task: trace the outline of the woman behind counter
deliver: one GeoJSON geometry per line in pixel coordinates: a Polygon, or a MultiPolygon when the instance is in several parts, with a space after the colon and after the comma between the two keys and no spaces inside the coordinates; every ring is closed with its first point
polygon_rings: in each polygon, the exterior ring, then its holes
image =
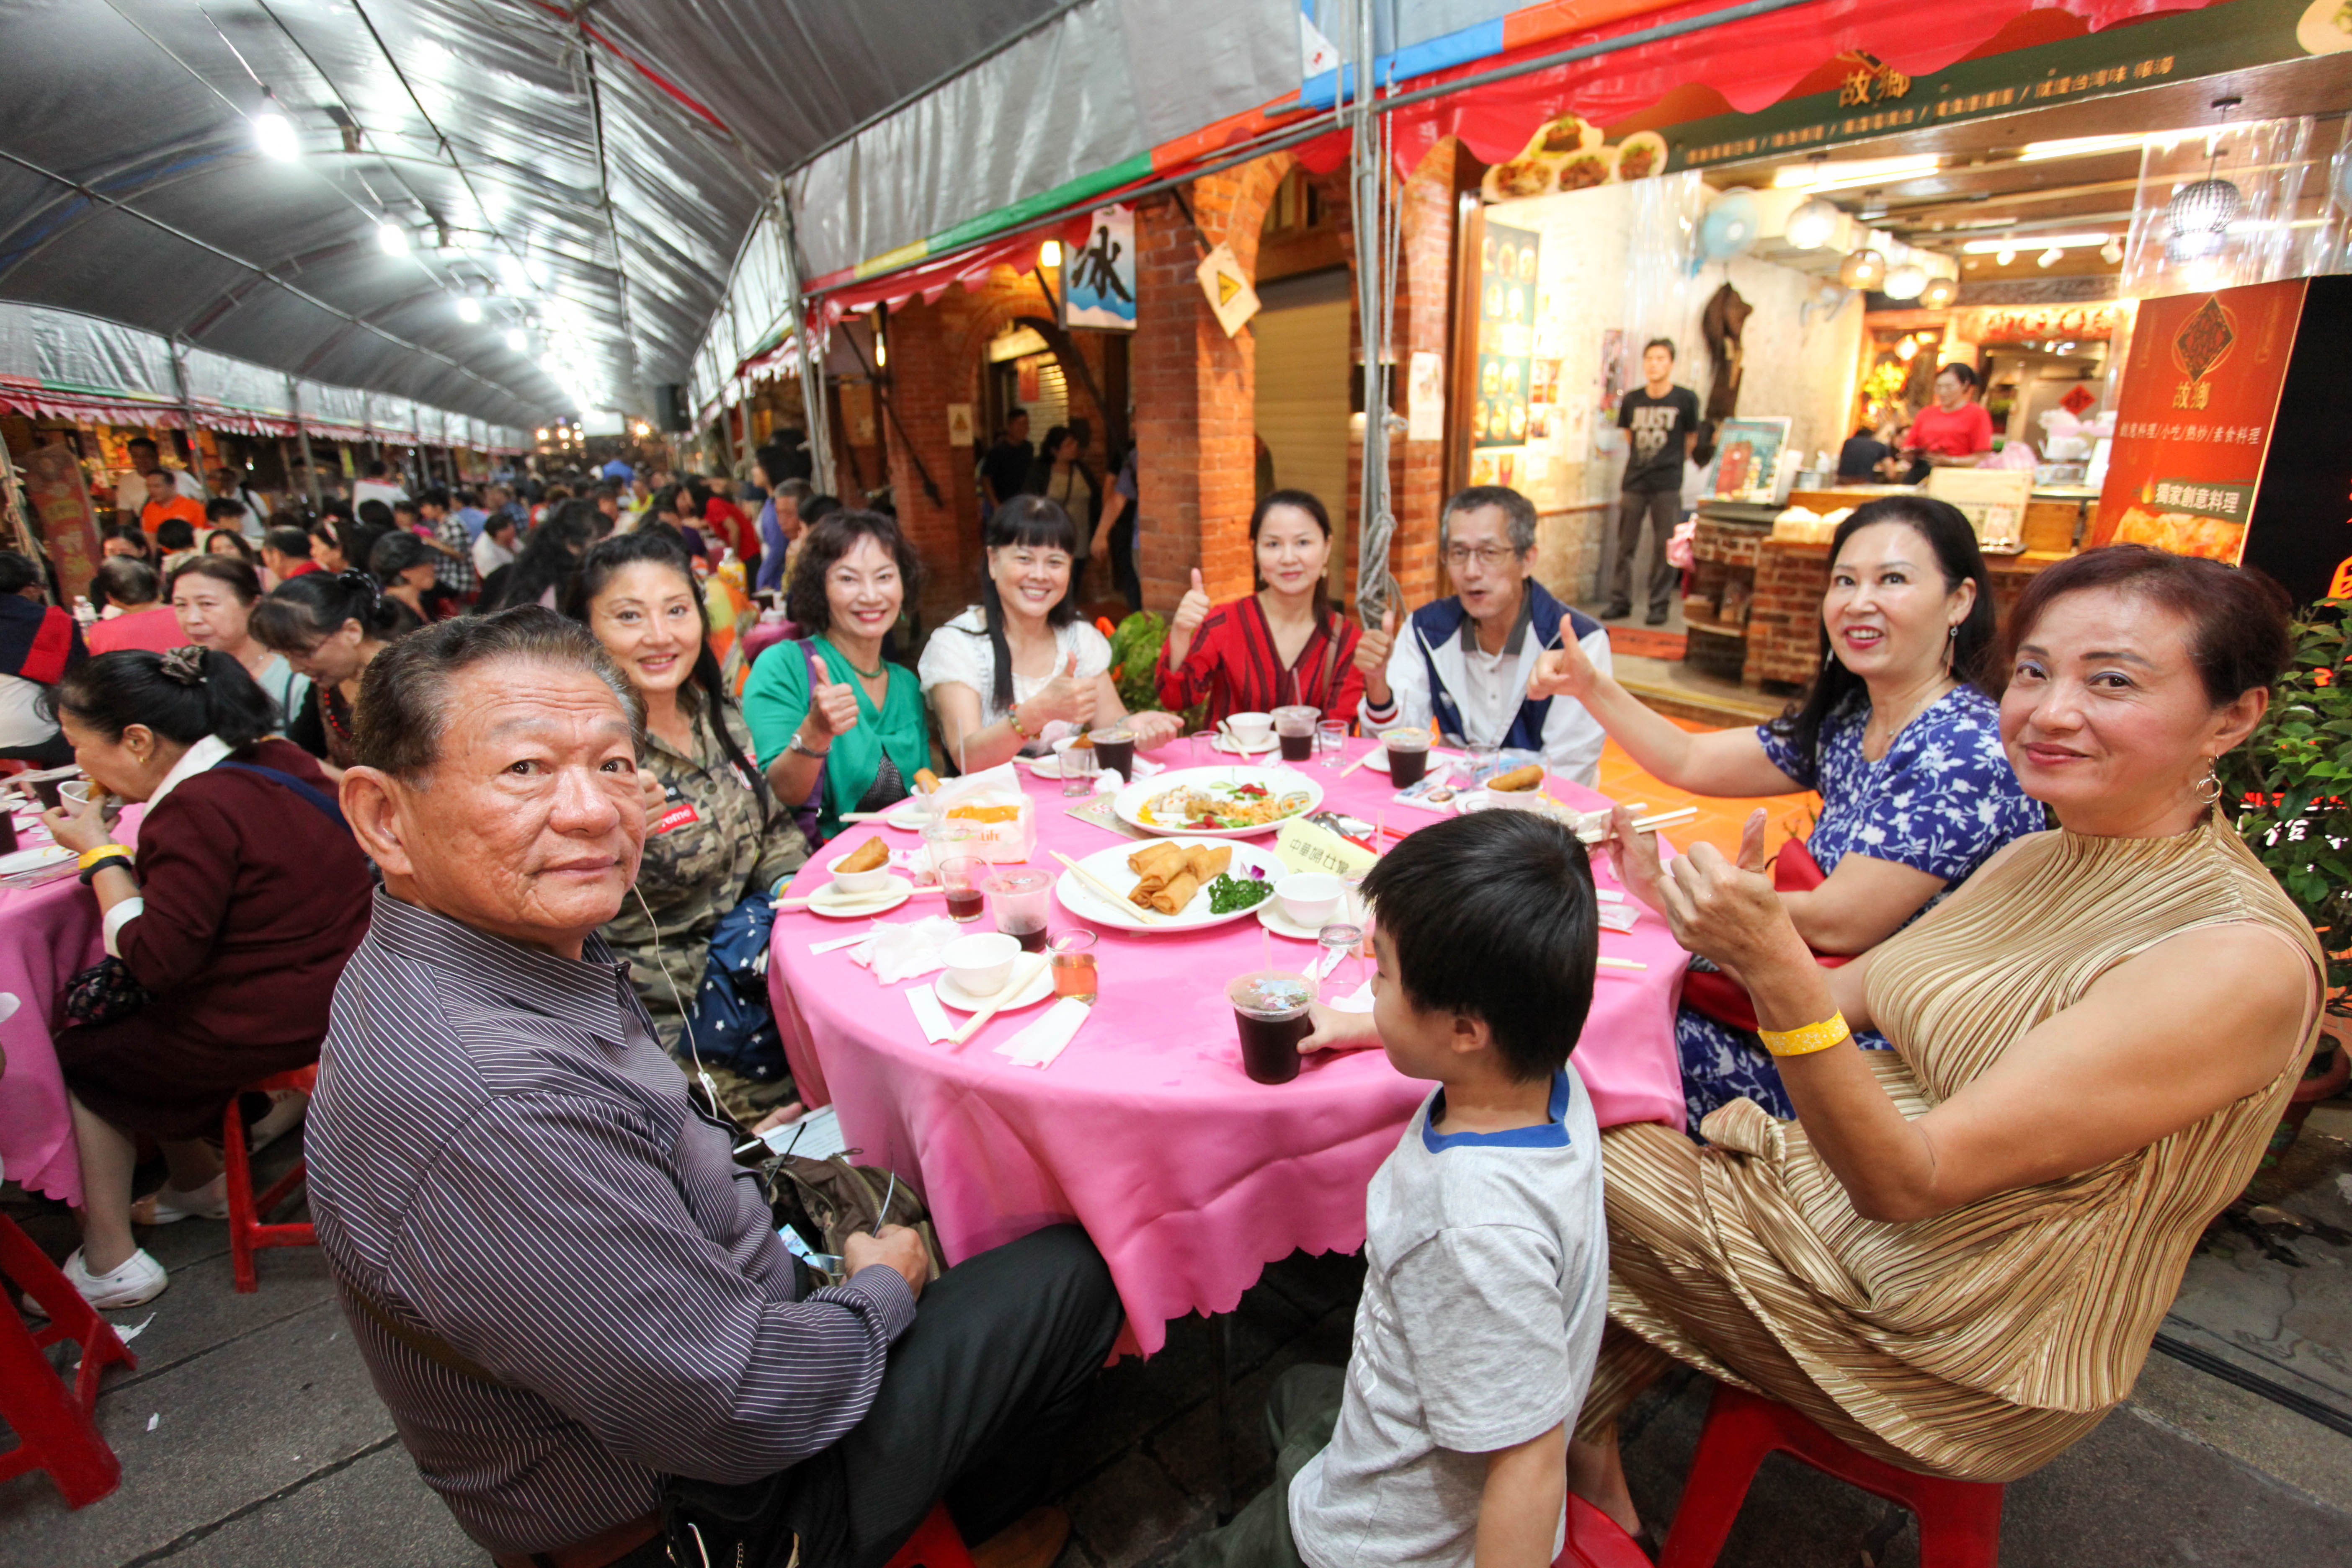
{"type": "Polygon", "coordinates": [[[681,1039],[685,1016],[702,982],[710,942],[720,920],[751,894],[770,890],[808,858],[809,848],[788,807],[776,801],[743,749],[708,640],[709,630],[697,584],[682,548],[667,530],[610,536],[586,552],[568,609],[611,654],[644,704],[646,741],[639,777],[646,791],[647,832],[634,895],[599,933],[631,966],[632,983],[666,1047],[683,1060],[707,1054],[714,1070],[741,1080],[721,1086],[730,1109],[764,1111],[782,1094],[723,1068],[708,1043],[681,1039]]]}
{"type": "Polygon", "coordinates": [[[1992,450],[1993,431],[1989,413],[1973,396],[1981,381],[1973,366],[1955,362],[1941,367],[1934,382],[1937,402],[1921,410],[1902,439],[1905,451],[1915,459],[1908,475],[1909,482],[1921,483],[1933,467],[1977,467],[1992,450]]]}
{"type": "MultiPolygon", "coordinates": [[[[1740,798],[1817,789],[1823,805],[1808,840],[1783,848],[1779,897],[1797,931],[1816,953],[1840,957],[1864,952],[1904,927],[2012,839],[2044,826],[2043,810],[2026,797],[2002,749],[1997,704],[1974,684],[1993,654],[1995,618],[1989,576],[1968,521],[1952,506],[1927,497],[1893,496],[1858,506],[1833,535],[1829,588],[1822,602],[1822,668],[1808,697],[1781,719],[1754,728],[1691,734],[1642,703],[1571,645],[1545,655],[1530,683],[1531,695],[1574,697],[1641,767],[1669,784],[1696,795],[1740,798]],[[1823,876],[1797,875],[1808,858],[1823,876]]],[[[1771,1058],[1745,1017],[1727,1019],[1709,1010],[1710,991],[1695,975],[1675,1020],[1690,1131],[1725,1102],[1746,1097],[1781,1120],[1794,1114],[1771,1058]]],[[[1863,1037],[1864,1048],[1885,1048],[1875,1037],[1863,1037]]]]}
{"type": "Polygon", "coordinates": [[[1633,1529],[1613,1424],[1636,1390],[1677,1361],[1759,1389],[1874,1458],[1936,1475],[1998,1482],[2028,1473],[2083,1436],[2130,1390],[2203,1227],[2250,1180],[2315,1041],[2324,964],[2315,934],[2221,812],[2217,762],[2257,724],[2289,652],[2286,595],[2264,578],[2213,563],[2121,544],[2063,560],[2032,580],[2013,612],[2000,732],[2023,786],[2061,825],[2011,845],[1924,919],[1838,970],[1819,968],[1762,872],[1760,811],[1735,865],[1704,843],[1665,868],[1621,807],[1612,849],[1626,888],[1667,917],[1681,942],[1743,976],[1798,1116],[1784,1125],[1738,1101],[1710,1118],[1706,1151],[1653,1123],[1603,1133],[1611,1259],[1611,1323],[1570,1455],[1570,1486],[1633,1529]],[[1856,1051],[1849,1029],[1882,1029],[1894,1052],[1856,1051]]]}
{"type": "Polygon", "coordinates": [[[1234,712],[1269,711],[1279,705],[1300,704],[1318,708],[1326,720],[1352,721],[1361,699],[1364,677],[1353,665],[1360,631],[1332,608],[1325,582],[1332,533],[1328,513],[1318,499],[1302,490],[1282,489],[1260,498],[1249,523],[1258,588],[1254,595],[1213,607],[1195,567],[1192,587],[1177,608],[1154,675],[1162,703],[1172,712],[1206,701],[1206,721],[1213,728],[1234,712]]]}
{"type": "Polygon", "coordinates": [[[1062,508],[1042,496],[1024,495],[1010,499],[992,512],[983,531],[987,559],[982,603],[950,620],[932,636],[920,658],[921,685],[939,714],[944,753],[961,772],[976,772],[1046,750],[1046,725],[1057,722],[1084,731],[1128,721],[1139,752],[1156,750],[1181,731],[1181,721],[1167,712],[1128,713],[1111,678],[1108,639],[1079,616],[1070,590],[1079,551],[1077,526],[1062,508]]]}
{"type": "Polygon", "coordinates": [[[886,641],[920,575],[917,557],[892,518],[866,510],[836,510],[823,517],[804,532],[787,601],[789,618],[799,626],[806,640],[777,643],[758,658],[743,694],[744,711],[764,773],[778,799],[797,809],[815,794],[814,842],[820,846],[839,832],[844,813],[878,811],[908,796],[917,772],[929,765],[929,742],[919,686],[913,671],[886,659],[886,641]]]}
{"type": "Polygon", "coordinates": [[[133,1305],[159,1294],[169,1281],[163,1267],[133,1240],[131,1188],[138,1136],[158,1139],[171,1171],[168,1184],[151,1198],[153,1223],[226,1215],[221,1167],[212,1146],[226,1106],[246,1084],[316,1061],[337,977],[367,929],[371,876],[316,763],[289,742],[267,739],[275,707],[234,658],[218,651],[187,647],[168,653],[119,650],[67,672],[53,693],[54,710],[89,780],[123,800],[147,802],[134,856],[113,843],[103,816],[104,797],[44,814],[57,843],[83,856],[83,875],[100,906],[105,950],[150,996],[120,1018],[62,1027],[55,1042],[70,1098],[84,1187],[83,1243],[65,1269],[87,1300],[103,1309],[133,1305]]]}

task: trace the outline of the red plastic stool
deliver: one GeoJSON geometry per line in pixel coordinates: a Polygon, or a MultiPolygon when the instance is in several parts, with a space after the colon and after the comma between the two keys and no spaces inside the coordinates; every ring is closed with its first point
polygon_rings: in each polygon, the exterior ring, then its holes
{"type": "Polygon", "coordinates": [[[974,1568],[971,1557],[943,1503],[936,1505],[912,1536],[888,1562],[884,1568],[974,1568]]]}
{"type": "Polygon", "coordinates": [[[0,1269],[48,1313],[49,1326],[36,1333],[11,1305],[0,1317],[0,1415],[18,1436],[17,1446],[0,1457],[0,1480],[37,1468],[47,1470],[69,1506],[78,1510],[112,1492],[121,1481],[121,1463],[96,1428],[92,1415],[102,1369],[110,1363],[137,1365],[108,1322],[85,1302],[74,1287],[13,1221],[0,1215],[0,1269]],[[67,1338],[78,1342],[83,1354],[70,1391],[65,1386],[41,1350],[67,1338]]]}
{"type": "Polygon", "coordinates": [[[1636,1542],[1601,1510],[1572,1492],[1568,1497],[1566,1544],[1551,1568],[1654,1568],[1651,1561],[1636,1542]]]}
{"type": "MultiPolygon", "coordinates": [[[[312,1223],[262,1224],[260,1216],[272,1211],[306,1179],[306,1162],[299,1162],[279,1180],[257,1196],[253,1193],[249,1157],[238,1100],[233,1098],[225,1111],[223,1136],[235,1290],[247,1294],[258,1289],[254,1253],[259,1248],[317,1245],[316,1230],[312,1223]]],[[[293,1089],[309,1094],[316,1082],[316,1064],[259,1080],[240,1092],[270,1092],[293,1089]]]]}
{"type": "Polygon", "coordinates": [[[1967,1482],[1916,1473],[1862,1454],[1786,1406],[1727,1384],[1718,1384],[1679,1506],[1659,1560],[1659,1568],[1712,1568],[1761,1460],[1771,1451],[1788,1452],[1811,1467],[1910,1510],[1920,1522],[1919,1568],[1991,1568],[1997,1563],[2004,1488],[2001,1484],[1967,1482]]]}

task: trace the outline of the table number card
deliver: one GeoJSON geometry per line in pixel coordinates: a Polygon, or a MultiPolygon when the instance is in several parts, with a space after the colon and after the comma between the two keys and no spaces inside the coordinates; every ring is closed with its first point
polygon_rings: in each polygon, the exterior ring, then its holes
{"type": "Polygon", "coordinates": [[[1369,873],[1378,858],[1370,851],[1306,818],[1294,818],[1284,823],[1278,830],[1274,847],[1275,854],[1289,870],[1300,872],[1326,872],[1344,877],[1369,873]]]}

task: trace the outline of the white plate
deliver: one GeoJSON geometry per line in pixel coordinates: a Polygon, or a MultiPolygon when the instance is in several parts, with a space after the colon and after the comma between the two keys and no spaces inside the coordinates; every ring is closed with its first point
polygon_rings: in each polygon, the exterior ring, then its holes
{"type": "MultiPolygon", "coordinates": [[[[987,997],[973,997],[962,990],[948,973],[942,970],[932,984],[940,1001],[946,1005],[966,1013],[975,1012],[987,1004],[987,997]]],[[[1054,983],[1050,963],[1039,970],[1032,981],[1014,997],[1003,1004],[1000,1011],[1010,1011],[1030,1006],[1052,994],[1054,983]]],[[[1023,952],[1014,961],[1016,965],[1037,955],[1023,952]]]]}
{"type": "Polygon", "coordinates": [[[1243,756],[1257,756],[1276,750],[1280,743],[1278,736],[1268,736],[1261,746],[1246,747],[1236,737],[1221,731],[1213,742],[1213,748],[1222,753],[1243,756]]]}
{"type": "MultiPolygon", "coordinates": [[[[1319,940],[1320,926],[1305,926],[1292,920],[1280,905],[1278,897],[1270,896],[1254,910],[1260,923],[1276,935],[1311,942],[1319,940]]],[[[1325,924],[1343,921],[1344,910],[1335,912],[1325,924]]]]}
{"type": "Polygon", "coordinates": [[[904,831],[919,832],[934,819],[928,810],[918,816],[913,808],[919,804],[917,797],[911,796],[889,807],[882,816],[886,826],[904,831]]]}
{"type": "MultiPolygon", "coordinates": [[[[1384,773],[1391,773],[1386,746],[1376,744],[1367,757],[1362,765],[1370,770],[1384,773]]],[[[1433,764],[1441,761],[1459,760],[1460,753],[1433,749],[1427,754],[1430,763],[1433,764]]]]}
{"type": "Polygon", "coordinates": [[[1323,803],[1323,787],[1306,774],[1286,766],[1234,765],[1171,770],[1129,785],[1116,795],[1112,809],[1118,819],[1147,833],[1167,837],[1240,838],[1275,832],[1284,821],[1310,813],[1323,803]],[[1277,795],[1297,793],[1305,795],[1305,805],[1286,817],[1252,827],[1212,828],[1159,825],[1142,820],[1142,808],[1150,800],[1182,788],[1236,783],[1258,783],[1277,795]]]}
{"type": "Polygon", "coordinates": [[[1015,763],[1027,769],[1040,778],[1059,779],[1062,775],[1060,755],[1052,753],[1037,756],[1017,753],[1013,760],[1015,763]]]}
{"type": "Polygon", "coordinates": [[[893,873],[888,879],[890,886],[887,891],[876,894],[845,896],[835,891],[830,882],[816,893],[810,895],[806,909],[812,913],[832,919],[854,919],[887,913],[908,900],[915,890],[912,882],[893,873]]]}
{"type": "MultiPolygon", "coordinates": [[[[1056,882],[1056,897],[1067,912],[1089,922],[1139,932],[1190,931],[1217,926],[1255,913],[1264,904],[1223,914],[1210,914],[1208,889],[1203,886],[1185,910],[1175,916],[1146,917],[1123,899],[1113,900],[1095,891],[1085,879],[1066,870],[1056,882]]],[[[1171,837],[1170,842],[1234,849],[1226,874],[1272,882],[1286,870],[1271,851],[1194,835],[1171,837]]],[[[1132,840],[1098,850],[1076,863],[1113,889],[1134,887],[1137,876],[1128,868],[1127,858],[1139,847],[1132,840]]]]}
{"type": "Polygon", "coordinates": [[[11,875],[42,868],[77,858],[77,853],[61,846],[52,844],[19,849],[5,856],[0,856],[0,875],[11,875]]]}

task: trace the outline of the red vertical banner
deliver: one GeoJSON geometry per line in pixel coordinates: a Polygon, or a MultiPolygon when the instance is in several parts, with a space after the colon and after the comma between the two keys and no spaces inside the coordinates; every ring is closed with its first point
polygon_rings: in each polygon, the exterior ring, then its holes
{"type": "Polygon", "coordinates": [[[86,595],[100,558],[96,520],[77,454],[67,444],[58,442],[36,447],[23,458],[26,495],[38,519],[40,531],[67,599],[86,595]]]}
{"type": "Polygon", "coordinates": [[[2140,303],[2117,405],[2116,431],[2090,545],[2135,542],[2237,564],[2242,555],[2303,310],[2307,281],[2294,279],[2200,294],[2150,299],[2140,303]]]}

